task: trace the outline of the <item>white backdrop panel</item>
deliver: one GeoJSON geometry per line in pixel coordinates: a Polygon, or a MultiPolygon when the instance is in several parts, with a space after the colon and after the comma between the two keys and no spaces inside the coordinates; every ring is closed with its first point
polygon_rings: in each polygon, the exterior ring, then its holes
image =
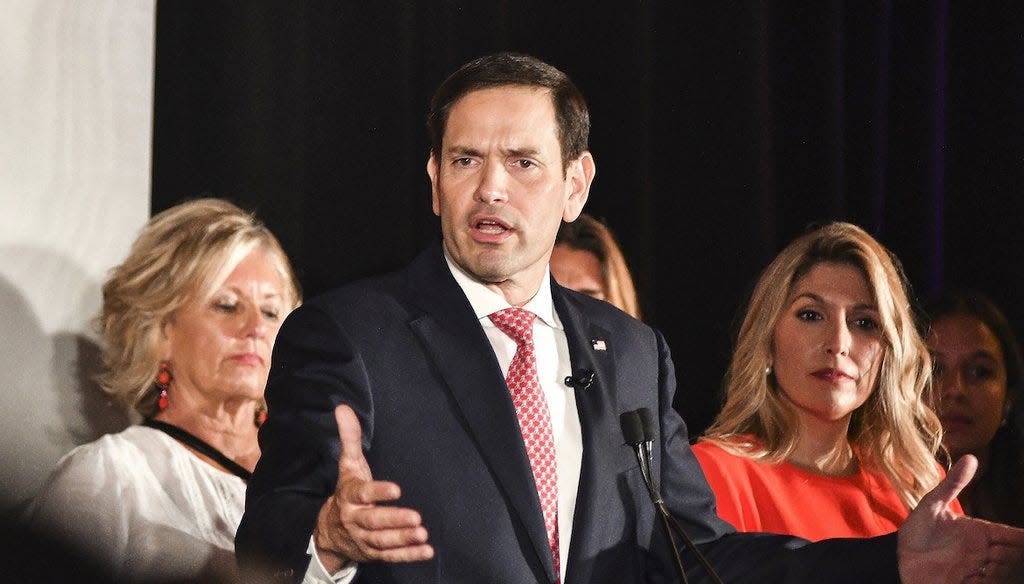
{"type": "Polygon", "coordinates": [[[3,468],[2,496],[5,508],[30,496],[64,452],[126,422],[118,410],[109,406],[88,377],[95,372],[97,351],[91,322],[100,307],[100,286],[109,268],[120,262],[149,212],[155,12],[155,0],[7,0],[0,26],[0,204],[0,462],[3,468]]]}

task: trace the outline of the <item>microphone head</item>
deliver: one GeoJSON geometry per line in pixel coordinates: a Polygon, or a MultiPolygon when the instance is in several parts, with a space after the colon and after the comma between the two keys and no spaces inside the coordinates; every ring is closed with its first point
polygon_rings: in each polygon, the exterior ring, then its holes
{"type": "Polygon", "coordinates": [[[636,411],[640,424],[642,430],[643,440],[650,441],[657,440],[656,431],[657,425],[653,414],[650,409],[643,407],[645,408],[640,408],[636,411]]]}
{"type": "Polygon", "coordinates": [[[644,433],[641,419],[637,411],[628,411],[620,414],[620,423],[625,443],[632,446],[636,446],[644,441],[644,433]]]}

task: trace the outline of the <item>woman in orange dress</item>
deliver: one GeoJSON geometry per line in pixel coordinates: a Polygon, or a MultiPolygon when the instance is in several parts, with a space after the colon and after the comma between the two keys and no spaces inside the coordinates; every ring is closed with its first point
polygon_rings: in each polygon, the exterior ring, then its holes
{"type": "Polygon", "coordinates": [[[941,480],[942,470],[934,460],[942,439],[939,420],[925,402],[931,368],[929,353],[915,326],[903,273],[893,255],[863,230],[848,223],[832,223],[800,237],[784,249],[763,272],[752,295],[726,380],[726,401],[721,413],[694,451],[716,496],[719,515],[740,530],[782,533],[815,540],[837,537],[870,537],[895,531],[922,497],[941,480]]]}

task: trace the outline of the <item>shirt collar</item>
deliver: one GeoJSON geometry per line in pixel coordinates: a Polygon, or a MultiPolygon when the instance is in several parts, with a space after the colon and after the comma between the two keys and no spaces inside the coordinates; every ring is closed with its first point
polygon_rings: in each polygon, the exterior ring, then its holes
{"type": "MultiPolygon", "coordinates": [[[[490,289],[467,273],[449,256],[448,252],[444,249],[444,257],[449,270],[469,301],[477,318],[490,324],[489,315],[495,312],[511,307],[505,298],[500,294],[490,289]]],[[[561,329],[562,325],[554,309],[552,300],[549,271],[546,269],[537,293],[522,308],[536,314],[539,319],[552,328],[561,329]]]]}

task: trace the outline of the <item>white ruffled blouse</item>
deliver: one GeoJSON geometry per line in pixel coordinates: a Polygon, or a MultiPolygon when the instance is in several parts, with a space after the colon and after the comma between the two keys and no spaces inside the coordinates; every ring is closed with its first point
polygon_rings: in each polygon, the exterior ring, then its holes
{"type": "Polygon", "coordinates": [[[56,469],[29,508],[29,520],[35,529],[83,548],[118,579],[135,581],[186,580],[218,581],[231,579],[235,573],[234,537],[244,510],[245,482],[202,461],[177,441],[157,429],[133,425],[122,432],[105,436],[94,442],[77,447],[61,459],[56,469]]]}

